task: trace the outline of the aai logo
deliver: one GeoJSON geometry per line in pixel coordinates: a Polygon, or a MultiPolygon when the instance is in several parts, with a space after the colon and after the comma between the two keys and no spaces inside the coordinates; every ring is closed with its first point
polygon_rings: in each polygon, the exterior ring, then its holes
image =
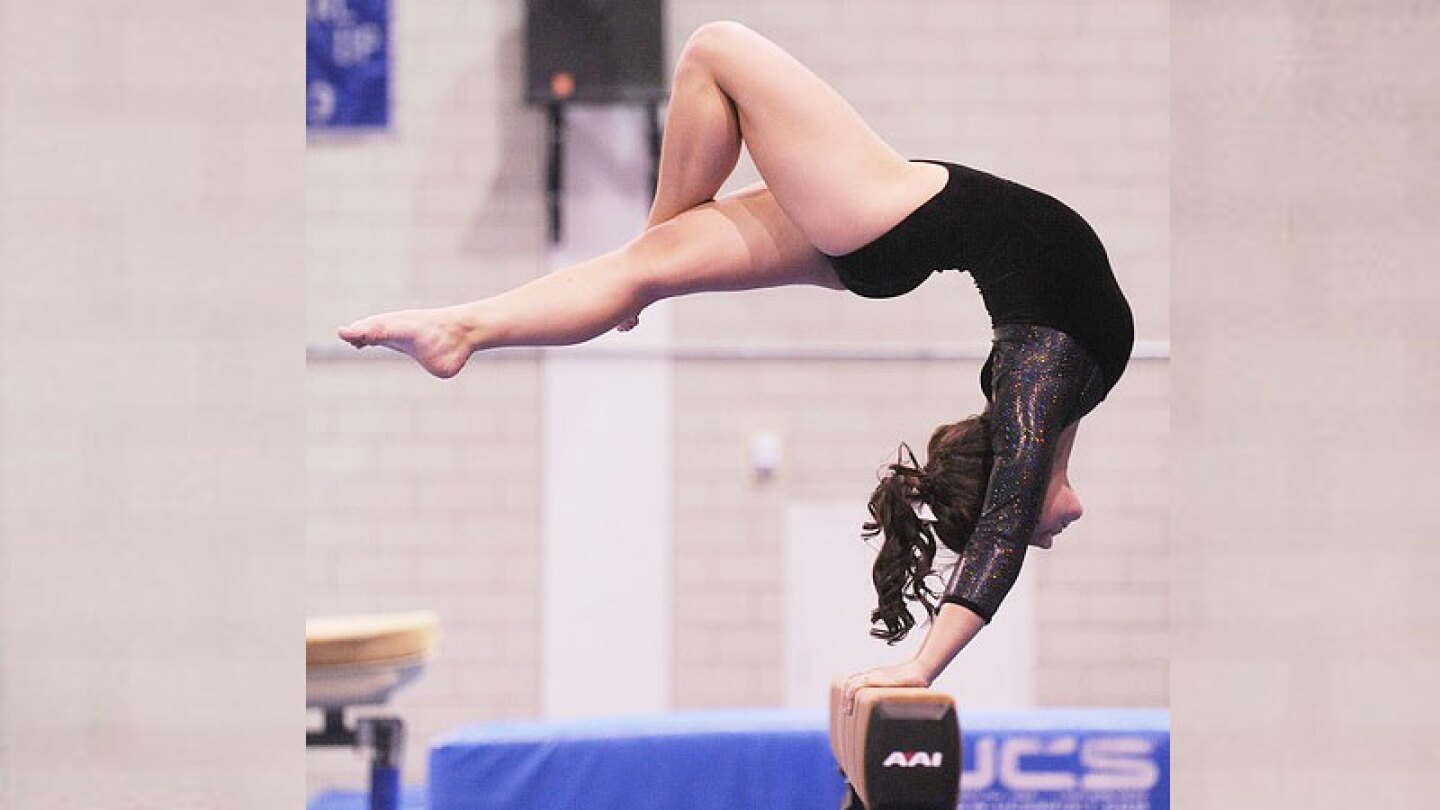
{"type": "Polygon", "coordinates": [[[942,752],[912,752],[894,751],[887,756],[883,762],[882,767],[896,767],[911,768],[916,767],[939,768],[942,763],[942,752]]]}

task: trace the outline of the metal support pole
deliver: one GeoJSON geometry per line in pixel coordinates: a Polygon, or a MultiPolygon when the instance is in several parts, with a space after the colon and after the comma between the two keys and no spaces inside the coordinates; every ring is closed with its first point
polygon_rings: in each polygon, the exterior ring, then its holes
{"type": "Polygon", "coordinates": [[[381,716],[357,718],[353,728],[346,726],[343,708],[323,708],[324,725],[319,731],[307,731],[306,746],[368,748],[372,753],[370,780],[369,810],[399,810],[401,791],[401,769],[404,757],[405,733],[403,720],[397,717],[381,716]]]}
{"type": "Polygon", "coordinates": [[[547,199],[549,211],[549,236],[552,244],[559,242],[563,230],[562,215],[563,172],[564,168],[565,114],[564,104],[559,102],[551,102],[548,106],[548,128],[547,199]]]}
{"type": "Polygon", "coordinates": [[[349,728],[345,726],[343,708],[325,708],[323,712],[324,724],[320,731],[307,731],[306,746],[336,746],[355,747],[357,739],[355,732],[349,728]]]}
{"type": "Polygon", "coordinates": [[[646,111],[648,128],[651,163],[650,181],[649,185],[652,203],[658,188],[658,179],[663,133],[660,118],[658,102],[652,101],[646,104],[646,111]]]}
{"type": "Polygon", "coordinates": [[[360,744],[372,749],[372,759],[370,781],[370,810],[398,810],[400,797],[400,771],[403,760],[405,738],[403,721],[396,717],[369,717],[358,720],[357,729],[360,744]]]}

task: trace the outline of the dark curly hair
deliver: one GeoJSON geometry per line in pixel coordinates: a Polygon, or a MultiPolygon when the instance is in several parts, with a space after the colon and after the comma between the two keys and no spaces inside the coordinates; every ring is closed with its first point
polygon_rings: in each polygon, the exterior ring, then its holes
{"type": "Polygon", "coordinates": [[[933,575],[937,541],[959,555],[968,540],[981,511],[993,460],[989,410],[961,421],[937,427],[929,441],[925,465],[919,465],[908,445],[902,444],[896,462],[888,465],[868,504],[872,521],[863,524],[863,535],[867,540],[883,534],[883,540],[871,572],[879,603],[871,615],[871,635],[895,645],[916,625],[906,601],[920,602],[929,617],[937,613],[939,593],[926,581],[933,575]],[[920,503],[928,505],[936,520],[932,523],[920,519],[915,510],[920,503]]]}

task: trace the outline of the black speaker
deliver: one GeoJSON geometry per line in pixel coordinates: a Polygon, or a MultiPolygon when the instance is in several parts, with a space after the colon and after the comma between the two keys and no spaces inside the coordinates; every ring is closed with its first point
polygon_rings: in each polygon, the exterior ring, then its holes
{"type": "Polygon", "coordinates": [[[595,103],[646,102],[664,97],[663,0],[527,0],[527,101],[540,104],[562,101],[595,103]]]}

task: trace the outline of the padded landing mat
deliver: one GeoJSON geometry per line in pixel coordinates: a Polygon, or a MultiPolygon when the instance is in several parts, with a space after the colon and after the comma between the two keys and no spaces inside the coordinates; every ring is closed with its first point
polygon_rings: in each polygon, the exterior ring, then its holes
{"type": "MultiPolygon", "coordinates": [[[[836,810],[844,787],[829,749],[826,711],[738,710],[549,722],[498,723],[460,729],[433,742],[430,757],[430,810],[722,810],[749,809],[836,810]]],[[[961,810],[1169,810],[1169,717],[1165,710],[1093,710],[965,711],[959,711],[965,744],[961,810]]]]}

